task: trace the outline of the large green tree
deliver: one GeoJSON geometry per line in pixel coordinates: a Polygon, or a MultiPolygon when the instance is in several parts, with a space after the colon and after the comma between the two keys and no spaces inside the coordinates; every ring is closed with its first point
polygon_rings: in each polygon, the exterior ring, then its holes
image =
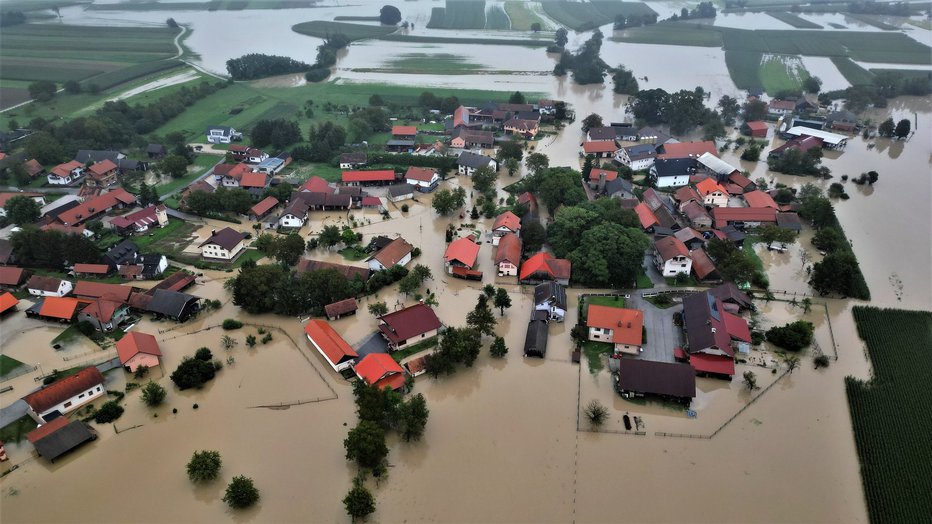
{"type": "Polygon", "coordinates": [[[344,446],[346,450],[346,458],[357,462],[360,467],[370,469],[376,469],[380,467],[388,455],[388,450],[385,440],[385,432],[383,428],[374,422],[363,420],[349,432],[347,437],[344,441],[344,446]]]}
{"type": "Polygon", "coordinates": [[[638,273],[643,262],[644,253],[651,243],[639,228],[627,228],[615,223],[602,223],[591,228],[582,234],[578,247],[568,254],[568,258],[573,264],[573,280],[586,286],[623,288],[635,286],[638,273]]]}
{"type": "Polygon", "coordinates": [[[14,224],[19,225],[33,224],[41,217],[41,207],[33,198],[26,196],[15,196],[8,200],[4,208],[8,220],[14,224]]]}
{"type": "Polygon", "coordinates": [[[401,438],[407,442],[420,440],[425,430],[429,415],[429,411],[425,397],[421,394],[417,394],[400,404],[397,416],[397,425],[401,438]]]}
{"type": "Polygon", "coordinates": [[[354,485],[343,499],[343,503],[347,513],[351,517],[351,521],[355,523],[357,519],[361,519],[366,517],[375,511],[375,501],[373,496],[369,490],[359,481],[354,481],[354,485]]]}
{"type": "Polygon", "coordinates": [[[206,451],[198,451],[194,452],[186,467],[187,475],[192,482],[203,482],[217,479],[222,463],[220,452],[204,450],[206,451]]]}
{"type": "Polygon", "coordinates": [[[467,325],[482,334],[493,336],[496,323],[495,318],[488,303],[488,298],[483,294],[478,297],[475,308],[467,314],[466,321],[467,325]]]}
{"type": "Polygon", "coordinates": [[[234,509],[240,509],[249,507],[256,503],[260,497],[259,490],[256,488],[252,479],[244,476],[235,476],[227,487],[222,500],[234,509]]]}
{"type": "Polygon", "coordinates": [[[473,184],[476,190],[482,193],[486,193],[494,189],[498,174],[495,170],[488,166],[484,166],[475,170],[472,176],[473,184]]]}

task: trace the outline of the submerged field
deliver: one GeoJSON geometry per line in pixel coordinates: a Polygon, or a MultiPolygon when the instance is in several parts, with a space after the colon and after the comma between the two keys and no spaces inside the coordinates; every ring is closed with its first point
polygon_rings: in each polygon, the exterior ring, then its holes
{"type": "Polygon", "coordinates": [[[544,11],[549,17],[576,31],[586,31],[614,21],[616,16],[633,17],[653,17],[658,14],[646,4],[639,2],[623,2],[608,0],[594,0],[587,2],[580,2],[561,0],[546,0],[541,3],[544,11]]]}
{"type": "Polygon", "coordinates": [[[932,373],[932,313],[857,306],[853,311],[859,336],[864,340],[874,369],[873,378],[867,382],[851,377],[845,379],[870,520],[875,523],[906,523],[926,520],[932,513],[932,449],[927,440],[932,433],[932,419],[928,415],[928,407],[932,402],[932,392],[927,382],[932,373]]]}
{"type": "Polygon", "coordinates": [[[395,27],[387,26],[366,25],[349,23],[316,20],[293,25],[292,30],[298,33],[319,38],[324,38],[335,33],[341,33],[353,40],[375,38],[389,34],[395,31],[395,27]]]}
{"type": "Polygon", "coordinates": [[[774,96],[779,92],[785,90],[797,91],[801,89],[803,81],[810,76],[804,67],[800,57],[785,55],[765,55],[760,65],[760,77],[762,85],[769,95],[774,96]]]}

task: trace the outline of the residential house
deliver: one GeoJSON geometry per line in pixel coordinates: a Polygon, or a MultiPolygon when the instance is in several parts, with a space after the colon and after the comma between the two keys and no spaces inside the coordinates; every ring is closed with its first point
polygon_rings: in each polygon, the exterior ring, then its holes
{"type": "Polygon", "coordinates": [[[26,270],[22,268],[11,266],[0,266],[0,289],[11,290],[19,289],[31,274],[26,270]]]}
{"type": "Polygon", "coordinates": [[[654,242],[654,259],[655,265],[664,277],[674,277],[679,274],[690,275],[692,262],[689,256],[689,252],[684,243],[675,237],[665,237],[654,242]]]}
{"type": "Polygon", "coordinates": [[[745,124],[744,129],[745,134],[749,135],[753,138],[766,138],[768,133],[768,127],[766,123],[762,121],[750,121],[745,124]]]}
{"type": "Polygon", "coordinates": [[[157,160],[161,159],[167,155],[167,148],[161,144],[157,144],[151,143],[147,145],[146,152],[149,159],[157,160]]]}
{"type": "Polygon", "coordinates": [[[30,294],[34,296],[47,297],[63,297],[71,293],[74,285],[69,281],[53,277],[37,275],[33,275],[26,283],[26,287],[30,294]]]}
{"type": "Polygon", "coordinates": [[[587,141],[610,141],[614,142],[618,137],[617,132],[615,127],[603,126],[591,128],[587,131],[587,141]]]}
{"type": "Polygon", "coordinates": [[[823,142],[821,138],[810,136],[800,136],[791,139],[770,151],[768,155],[770,157],[779,158],[785,153],[791,150],[797,150],[803,153],[805,153],[812,149],[819,149],[823,147],[823,142]]]}
{"type": "Polygon", "coordinates": [[[779,209],[778,205],[770,194],[759,190],[756,190],[745,193],[742,195],[748,207],[757,208],[768,208],[779,209]]]}
{"type": "Polygon", "coordinates": [[[655,146],[651,144],[639,144],[631,146],[620,148],[615,154],[614,158],[617,162],[628,167],[634,171],[647,170],[653,165],[657,156],[657,152],[655,146]]]}
{"type": "Polygon", "coordinates": [[[45,173],[45,168],[35,159],[28,159],[23,165],[25,170],[27,174],[30,178],[34,179],[41,175],[45,173]]]}
{"type": "Polygon", "coordinates": [[[119,161],[125,159],[126,155],[118,151],[110,150],[79,150],[76,154],[73,160],[74,160],[83,164],[101,162],[105,160],[109,160],[115,164],[119,164],[119,161]]]}
{"type": "Polygon", "coordinates": [[[353,349],[325,320],[312,319],[304,327],[305,333],[310,343],[320,353],[335,372],[341,372],[351,367],[351,366],[359,356],[353,349]]]}
{"type": "Polygon", "coordinates": [[[89,322],[98,332],[111,332],[128,316],[129,308],[127,304],[111,300],[103,299],[98,299],[93,301],[78,312],[77,320],[80,322],[89,322]]]}
{"type": "Polygon", "coordinates": [[[690,251],[690,257],[692,261],[691,271],[695,276],[697,280],[703,282],[720,280],[717,270],[714,263],[703,248],[697,248],[690,251]]]}
{"type": "Polygon", "coordinates": [[[74,420],[70,421],[64,417],[58,417],[40,426],[26,435],[27,440],[32,443],[38,455],[47,459],[52,463],[57,459],[87,442],[95,440],[97,436],[91,427],[81,420],[74,420]]]}
{"type": "Polygon", "coordinates": [[[703,199],[693,187],[689,186],[685,186],[680,188],[673,193],[673,198],[675,202],[677,202],[679,208],[682,212],[683,207],[689,202],[695,202],[702,203],[703,199]]]}
{"type": "Polygon", "coordinates": [[[696,159],[699,173],[704,172],[714,178],[718,182],[725,182],[733,174],[741,174],[740,170],[732,166],[726,162],[720,159],[717,155],[709,153],[704,153],[696,159]]]}
{"type": "Polygon", "coordinates": [[[60,164],[52,169],[47,175],[47,180],[50,185],[69,185],[78,180],[84,175],[84,164],[73,160],[66,163],[60,164]]]}
{"type": "Polygon", "coordinates": [[[392,138],[399,140],[408,140],[412,141],[416,140],[417,131],[417,127],[415,126],[394,125],[391,130],[392,138]]]}
{"type": "Polygon", "coordinates": [[[374,185],[383,185],[395,183],[396,179],[395,172],[392,170],[366,170],[362,171],[342,171],[342,182],[347,185],[351,186],[374,185]]]}
{"type": "Polygon", "coordinates": [[[327,181],[317,176],[311,176],[299,187],[298,191],[303,192],[335,193],[335,189],[329,185],[327,181]]]}
{"type": "Polygon", "coordinates": [[[236,188],[240,187],[240,182],[243,176],[252,171],[248,165],[241,163],[235,164],[220,164],[213,167],[212,173],[215,178],[215,182],[219,186],[230,188],[236,188]]]}
{"type": "Polygon", "coordinates": [[[728,205],[730,195],[721,185],[712,178],[707,178],[696,184],[696,191],[702,196],[704,205],[708,207],[724,207],[728,205]]]}
{"type": "MultiPolygon", "coordinates": [[[[300,194],[294,196],[278,218],[278,226],[284,228],[294,228],[298,229],[304,226],[307,219],[310,206],[306,200],[299,197],[300,194]]],[[[314,193],[325,198],[323,193],[314,193]]]]}
{"type": "Polygon", "coordinates": [[[464,237],[455,240],[448,245],[444,255],[444,264],[448,273],[454,274],[454,269],[458,267],[462,270],[470,270],[475,266],[480,246],[470,237],[464,237]]]}
{"type": "Polygon", "coordinates": [[[664,194],[661,194],[653,188],[648,188],[642,195],[643,202],[653,213],[661,227],[673,229],[678,229],[682,226],[676,213],[676,205],[670,197],[664,194]]]}
{"type": "Polygon", "coordinates": [[[552,321],[563,322],[567,309],[567,300],[564,286],[557,282],[553,281],[545,281],[535,286],[534,295],[535,311],[546,313],[547,321],[552,321]]]}
{"type": "Polygon", "coordinates": [[[260,149],[242,145],[231,145],[228,151],[236,162],[244,162],[252,164],[257,164],[269,158],[268,154],[260,149]]]}
{"type": "Polygon", "coordinates": [[[516,116],[503,123],[503,129],[506,135],[519,135],[527,139],[532,139],[540,132],[540,124],[539,120],[527,119],[519,118],[516,116]]]}
{"type": "Polygon", "coordinates": [[[95,163],[85,170],[86,178],[85,182],[89,187],[105,188],[110,186],[117,182],[118,166],[109,159],[106,159],[95,163]]]}
{"type": "Polygon", "coordinates": [[[634,210],[644,231],[652,231],[655,227],[659,226],[659,222],[656,216],[646,203],[641,202],[635,206],[634,210]]]}
{"type": "Polygon", "coordinates": [[[354,366],[354,370],[357,376],[367,384],[375,387],[379,389],[390,389],[394,391],[399,391],[405,389],[405,374],[404,370],[390,355],[383,353],[373,353],[365,356],[354,366]]]}
{"type": "Polygon", "coordinates": [[[0,293],[0,316],[16,311],[16,308],[19,302],[19,301],[11,292],[5,291],[7,292],[0,293]]]}
{"type": "Polygon", "coordinates": [[[490,157],[466,151],[459,155],[457,162],[459,175],[471,176],[478,168],[488,167],[495,171],[499,168],[496,160],[490,157]]]}
{"type": "Polygon", "coordinates": [[[405,266],[411,261],[413,252],[413,246],[400,237],[393,240],[367,260],[370,271],[379,271],[389,269],[396,265],[405,266]]]}
{"type": "Polygon", "coordinates": [[[740,290],[734,283],[726,282],[708,290],[708,292],[721,301],[725,310],[733,313],[737,313],[743,310],[754,310],[755,308],[749,295],[740,290]]]}
{"type": "Polygon", "coordinates": [[[355,152],[351,153],[345,153],[340,155],[339,166],[341,170],[351,170],[363,167],[367,164],[367,154],[364,152],[355,152]]]}
{"type": "Polygon", "coordinates": [[[498,245],[502,237],[509,233],[520,234],[521,226],[521,219],[511,211],[505,211],[505,212],[497,216],[492,227],[492,241],[493,245],[498,245]]]}
{"type": "Polygon", "coordinates": [[[498,237],[497,248],[494,261],[498,269],[498,276],[517,276],[521,260],[522,246],[521,238],[515,233],[510,232],[498,237]]]}
{"type": "Polygon", "coordinates": [[[744,175],[739,173],[732,173],[728,178],[729,186],[740,188],[740,192],[733,189],[728,190],[733,193],[743,193],[753,191],[757,189],[757,185],[744,175]]]}
{"type": "Polygon", "coordinates": [[[536,215],[538,209],[538,205],[536,197],[531,193],[527,191],[517,196],[517,203],[520,205],[525,206],[529,213],[536,215]]]}
{"type": "Polygon", "coordinates": [[[67,226],[76,226],[109,212],[114,209],[124,208],[136,204],[137,200],[135,196],[129,193],[124,188],[117,188],[92,198],[58,215],[57,220],[67,226]]]}
{"type": "Polygon", "coordinates": [[[209,126],[206,131],[206,138],[208,143],[215,144],[227,144],[242,139],[242,133],[236,131],[234,128],[225,126],[209,126]]]}
{"type": "Polygon", "coordinates": [[[690,177],[695,171],[696,161],[692,158],[663,158],[657,157],[649,172],[650,176],[655,182],[658,187],[675,187],[687,185],[690,177]]]}
{"type": "Polygon", "coordinates": [[[709,292],[701,292],[683,297],[683,324],[687,341],[686,349],[689,355],[689,361],[696,373],[729,379],[735,374],[734,361],[735,347],[751,343],[749,328],[744,319],[725,310],[722,301],[709,292]]]}
{"type": "Polygon", "coordinates": [[[597,158],[613,158],[619,149],[619,148],[614,141],[595,141],[597,142],[588,141],[583,143],[583,151],[585,155],[592,155],[597,158]]]}
{"type": "Polygon", "coordinates": [[[199,191],[209,194],[215,193],[216,189],[212,184],[204,180],[198,180],[188,186],[183,190],[179,199],[179,205],[181,209],[188,209],[188,197],[193,193],[199,191]]]}
{"type": "Polygon", "coordinates": [[[659,129],[648,126],[637,130],[637,135],[636,140],[640,142],[654,144],[658,146],[663,145],[672,140],[672,138],[669,134],[659,129]]]}
{"type": "Polygon", "coordinates": [[[139,248],[134,242],[128,239],[124,239],[106,251],[102,258],[103,262],[114,270],[118,270],[123,265],[131,264],[135,262],[139,255],[139,248]]]}
{"type": "Polygon", "coordinates": [[[413,153],[416,145],[415,140],[407,140],[391,139],[386,142],[385,151],[399,153],[413,153]]]}
{"type": "Polygon", "coordinates": [[[696,384],[694,371],[688,364],[661,362],[627,358],[618,358],[618,380],[616,384],[616,391],[625,398],[641,397],[649,395],[688,406],[696,395],[696,384]]]}
{"type": "Polygon", "coordinates": [[[438,335],[442,325],[435,312],[427,305],[419,303],[408,307],[379,317],[379,330],[388,342],[390,350],[397,350],[431,338],[438,335]]]}
{"type": "Polygon", "coordinates": [[[240,188],[249,192],[255,201],[262,197],[264,190],[268,187],[270,179],[266,174],[257,172],[250,172],[243,174],[240,180],[240,188]]]}
{"type": "Polygon", "coordinates": [[[121,303],[127,303],[133,291],[133,287],[115,284],[87,281],[78,281],[75,286],[73,293],[76,298],[88,301],[101,299],[121,303]]]}
{"type": "Polygon", "coordinates": [[[454,130],[450,144],[451,147],[461,149],[471,148],[488,149],[494,147],[494,134],[490,131],[483,131],[461,127],[454,130]]]}
{"type": "Polygon", "coordinates": [[[26,413],[37,422],[44,423],[69,413],[105,394],[104,387],[104,377],[96,367],[91,366],[71,375],[58,380],[22,398],[27,407],[26,413]]]}
{"type": "Polygon", "coordinates": [[[519,279],[522,283],[529,283],[534,284],[550,280],[555,281],[564,286],[568,286],[571,275],[572,263],[566,259],[558,259],[546,252],[541,252],[532,256],[523,263],[521,267],[519,279]]]}
{"type": "Polygon", "coordinates": [[[633,182],[617,176],[614,180],[606,181],[602,187],[600,192],[605,195],[614,198],[622,200],[622,206],[630,209],[637,205],[638,201],[633,191],[633,182]],[[627,207],[625,201],[633,201],[633,204],[627,207]]]}
{"type": "Polygon", "coordinates": [[[549,333],[548,324],[543,319],[533,318],[528,323],[524,348],[524,355],[532,357],[544,358],[546,353],[549,333]]]}
{"type": "Polygon", "coordinates": [[[433,168],[428,168],[413,166],[409,166],[405,174],[405,182],[415,187],[418,191],[425,192],[431,192],[436,188],[440,180],[440,176],[437,170],[433,168]]]}
{"type": "Polygon", "coordinates": [[[279,204],[278,199],[272,196],[268,196],[252,207],[249,211],[249,215],[253,217],[253,219],[257,221],[261,220],[270,214],[270,212],[276,208],[279,204]]]}
{"type": "Polygon", "coordinates": [[[636,355],[640,353],[643,342],[643,312],[635,309],[618,308],[609,306],[590,304],[587,309],[587,317],[586,324],[588,328],[588,339],[592,341],[612,343],[615,355],[622,353],[636,355]]]}
{"type": "Polygon", "coordinates": [[[120,265],[118,271],[121,276],[128,280],[148,280],[157,279],[167,269],[168,263],[166,255],[152,254],[148,255],[138,254],[135,259],[127,263],[120,265]]]}
{"type": "Polygon", "coordinates": [[[858,120],[855,114],[846,110],[837,111],[827,114],[825,118],[825,128],[839,131],[847,133],[853,133],[857,132],[858,126],[858,120]]]}
{"type": "Polygon", "coordinates": [[[656,159],[697,159],[707,153],[717,156],[717,149],[713,141],[693,141],[689,142],[664,143],[659,149],[659,153],[656,159]]]}
{"type": "Polygon", "coordinates": [[[688,251],[691,251],[703,247],[705,240],[704,236],[694,229],[690,227],[686,227],[674,232],[672,236],[681,241],[686,247],[688,251]]]}
{"type": "Polygon", "coordinates": [[[246,234],[227,227],[226,227],[218,231],[213,231],[211,236],[206,240],[200,244],[201,254],[203,258],[207,259],[230,262],[236,259],[246,248],[246,234]]]}
{"type": "Polygon", "coordinates": [[[110,226],[117,234],[124,235],[143,233],[154,227],[162,228],[169,223],[166,206],[162,204],[158,205],[152,205],[137,211],[121,216],[116,217],[110,221],[110,226]]]}
{"type": "Polygon", "coordinates": [[[135,373],[139,367],[153,368],[159,366],[162,353],[156,339],[153,335],[140,332],[132,331],[124,335],[115,345],[120,361],[124,368],[131,373],[135,373]]]}
{"type": "Polygon", "coordinates": [[[727,225],[733,225],[739,228],[752,227],[759,227],[763,225],[772,224],[776,223],[777,210],[772,208],[730,207],[718,207],[712,209],[712,214],[715,228],[720,229],[727,225]]]}
{"type": "Polygon", "coordinates": [[[358,304],[355,298],[350,297],[346,299],[325,305],[324,308],[325,314],[329,320],[334,321],[339,319],[345,316],[355,314],[358,309],[358,304]]]}
{"type": "Polygon", "coordinates": [[[414,196],[415,187],[413,185],[405,183],[406,184],[398,184],[387,187],[389,199],[392,202],[400,202],[400,201],[412,199],[414,196]]]}
{"type": "Polygon", "coordinates": [[[590,188],[594,189],[600,194],[603,192],[607,183],[618,178],[618,174],[616,171],[599,168],[594,168],[590,170],[588,183],[590,188]]]}
{"type": "Polygon", "coordinates": [[[768,104],[767,109],[770,116],[778,117],[783,116],[790,115],[795,111],[796,107],[795,101],[778,99],[773,99],[768,104]]]}
{"type": "Polygon", "coordinates": [[[0,194],[0,217],[6,217],[7,215],[5,208],[10,199],[20,196],[29,198],[41,206],[46,206],[45,196],[41,193],[27,192],[5,192],[0,194]]]}
{"type": "Polygon", "coordinates": [[[271,157],[264,160],[255,165],[253,169],[255,173],[261,173],[267,175],[276,175],[287,165],[287,161],[279,156],[271,157]]]}

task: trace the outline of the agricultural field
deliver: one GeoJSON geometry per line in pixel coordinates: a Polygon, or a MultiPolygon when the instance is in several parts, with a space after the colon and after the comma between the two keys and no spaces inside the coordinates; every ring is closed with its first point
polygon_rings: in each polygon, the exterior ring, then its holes
{"type": "Polygon", "coordinates": [[[511,29],[511,23],[508,16],[501,6],[490,6],[486,12],[486,20],[485,29],[492,30],[507,30],[511,29]]]}
{"type": "Polygon", "coordinates": [[[427,24],[427,28],[440,29],[484,29],[486,25],[486,10],[484,0],[446,0],[445,7],[436,7],[432,9],[431,18],[427,24]]]}
{"type": "Polygon", "coordinates": [[[441,53],[436,55],[421,53],[405,53],[389,61],[383,68],[358,68],[354,71],[363,72],[386,72],[398,74],[439,74],[443,75],[472,74],[486,70],[483,65],[469,62],[460,55],[441,53]]]}
{"type": "Polygon", "coordinates": [[[258,9],[286,9],[314,7],[317,2],[313,0],[210,0],[199,2],[165,2],[147,1],[110,3],[102,4],[97,2],[87,7],[92,10],[143,11],[184,10],[204,10],[208,11],[258,9]]]}
{"type": "Polygon", "coordinates": [[[45,80],[60,83],[73,80],[81,82],[84,87],[95,85],[97,90],[106,89],[149,74],[179,66],[179,62],[169,59],[177,53],[173,41],[179,30],[170,28],[131,28],[72,26],[52,24],[24,24],[5,28],[0,36],[0,60],[4,64],[0,71],[0,79],[3,83],[3,106],[9,106],[28,97],[26,89],[31,82],[45,80]]]}
{"type": "Polygon", "coordinates": [[[722,36],[719,32],[686,25],[671,23],[659,23],[655,25],[628,28],[615,33],[617,36],[610,37],[612,41],[621,42],[668,45],[677,45],[707,47],[720,47],[724,44],[722,36]]]}
{"type": "Polygon", "coordinates": [[[822,29],[822,26],[791,13],[783,11],[773,11],[766,13],[770,16],[799,29],[822,29]]]}
{"type": "Polygon", "coordinates": [[[765,55],[760,64],[760,79],[763,87],[769,96],[775,96],[779,91],[790,90],[796,91],[801,89],[803,81],[810,76],[799,57],[790,55],[765,55]]]}
{"type": "Polygon", "coordinates": [[[899,30],[899,27],[885,22],[879,16],[862,14],[846,13],[845,16],[859,21],[863,23],[877,28],[882,30],[893,31],[899,30]]]}
{"type": "Polygon", "coordinates": [[[396,28],[388,26],[382,26],[355,24],[329,21],[311,21],[297,24],[292,27],[292,30],[298,33],[319,38],[323,38],[335,33],[341,33],[346,35],[351,40],[359,40],[364,39],[377,38],[394,32],[396,28]]]}
{"type": "Polygon", "coordinates": [[[581,2],[562,0],[547,0],[542,2],[543,11],[551,18],[570,29],[578,31],[585,31],[594,29],[602,25],[613,23],[616,16],[621,15],[627,17],[654,16],[658,14],[646,4],[639,2],[621,2],[609,0],[594,0],[587,2],[581,2]]]}
{"type": "Polygon", "coordinates": [[[867,85],[872,84],[874,78],[874,74],[855,63],[850,58],[840,57],[831,57],[830,59],[839,71],[851,85],[867,85]]]}
{"type": "Polygon", "coordinates": [[[546,47],[553,42],[549,40],[533,39],[508,39],[486,38],[452,37],[416,36],[397,34],[391,34],[378,38],[381,40],[422,43],[457,44],[478,45],[499,45],[533,47],[546,47]]]}
{"type": "Polygon", "coordinates": [[[726,66],[733,81],[739,89],[748,89],[762,86],[760,75],[760,68],[762,61],[763,53],[756,51],[750,51],[746,52],[738,51],[726,51],[725,56],[726,66]]]}
{"type": "Polygon", "coordinates": [[[542,28],[548,28],[547,23],[530,8],[526,2],[522,1],[511,0],[504,3],[504,8],[511,22],[511,30],[527,31],[531,30],[531,25],[535,23],[540,24],[542,28]]]}
{"type": "Polygon", "coordinates": [[[873,366],[873,377],[868,382],[847,376],[846,388],[870,521],[874,523],[909,523],[927,520],[932,511],[932,448],[927,443],[932,430],[932,419],[928,415],[928,407],[932,402],[932,388],[927,387],[928,377],[932,376],[932,313],[926,312],[855,306],[853,312],[859,336],[864,340],[873,366]]]}

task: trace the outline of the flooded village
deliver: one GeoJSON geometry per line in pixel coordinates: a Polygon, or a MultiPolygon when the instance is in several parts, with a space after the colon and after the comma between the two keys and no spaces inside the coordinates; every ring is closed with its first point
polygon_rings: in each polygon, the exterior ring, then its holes
{"type": "MultiPolygon", "coordinates": [[[[800,63],[838,98],[738,86],[721,48],[628,41],[643,28],[609,17],[575,28],[556,2],[481,2],[485,28],[455,27],[460,1],[397,4],[401,19],[385,25],[380,4],[319,2],[171,7],[171,2],[83,2],[27,14],[20,28],[61,21],[65,26],[161,29],[171,16],[180,65],[92,93],[58,92],[53,101],[9,102],[24,81],[4,79],[0,253],[0,518],[5,522],[294,522],[609,522],[877,522],[865,489],[845,377],[867,380],[877,373],[852,311],[861,306],[932,310],[931,108],[929,96],[899,96],[849,112],[844,90],[851,84],[833,59],[803,55],[800,63]],[[227,62],[250,53],[288,56],[316,70],[335,31],[383,30],[351,39],[335,53],[325,82],[299,72],[230,81],[227,62]],[[639,91],[613,93],[613,71],[590,85],[551,74],[563,51],[585,49],[596,28],[605,33],[600,59],[633,72],[639,91]],[[719,118],[730,98],[735,114],[718,130],[644,116],[654,96],[680,101],[700,92],[673,112],[699,107],[719,118]],[[99,136],[69,119],[115,118],[107,109],[133,116],[129,140],[99,136]],[[443,41],[452,37],[555,42],[560,27],[571,27],[560,50],[544,46],[443,41]],[[218,451],[223,466],[199,480],[192,471],[193,453],[218,451]],[[353,442],[364,428],[385,453],[368,463],[353,442]],[[242,475],[259,493],[240,502],[231,488],[242,475]],[[219,27],[253,36],[215,45],[219,27]],[[324,35],[298,31],[303,22],[323,23],[324,35]]],[[[881,18],[830,12],[795,16],[829,30],[906,35],[922,45],[932,43],[925,15],[881,18]]],[[[722,6],[709,27],[767,31],[792,27],[763,13],[722,6]]],[[[694,4],[645,2],[661,26],[694,4]]],[[[923,61],[885,67],[929,73],[923,61]]],[[[3,27],[9,46],[22,36],[3,27]]]]}

